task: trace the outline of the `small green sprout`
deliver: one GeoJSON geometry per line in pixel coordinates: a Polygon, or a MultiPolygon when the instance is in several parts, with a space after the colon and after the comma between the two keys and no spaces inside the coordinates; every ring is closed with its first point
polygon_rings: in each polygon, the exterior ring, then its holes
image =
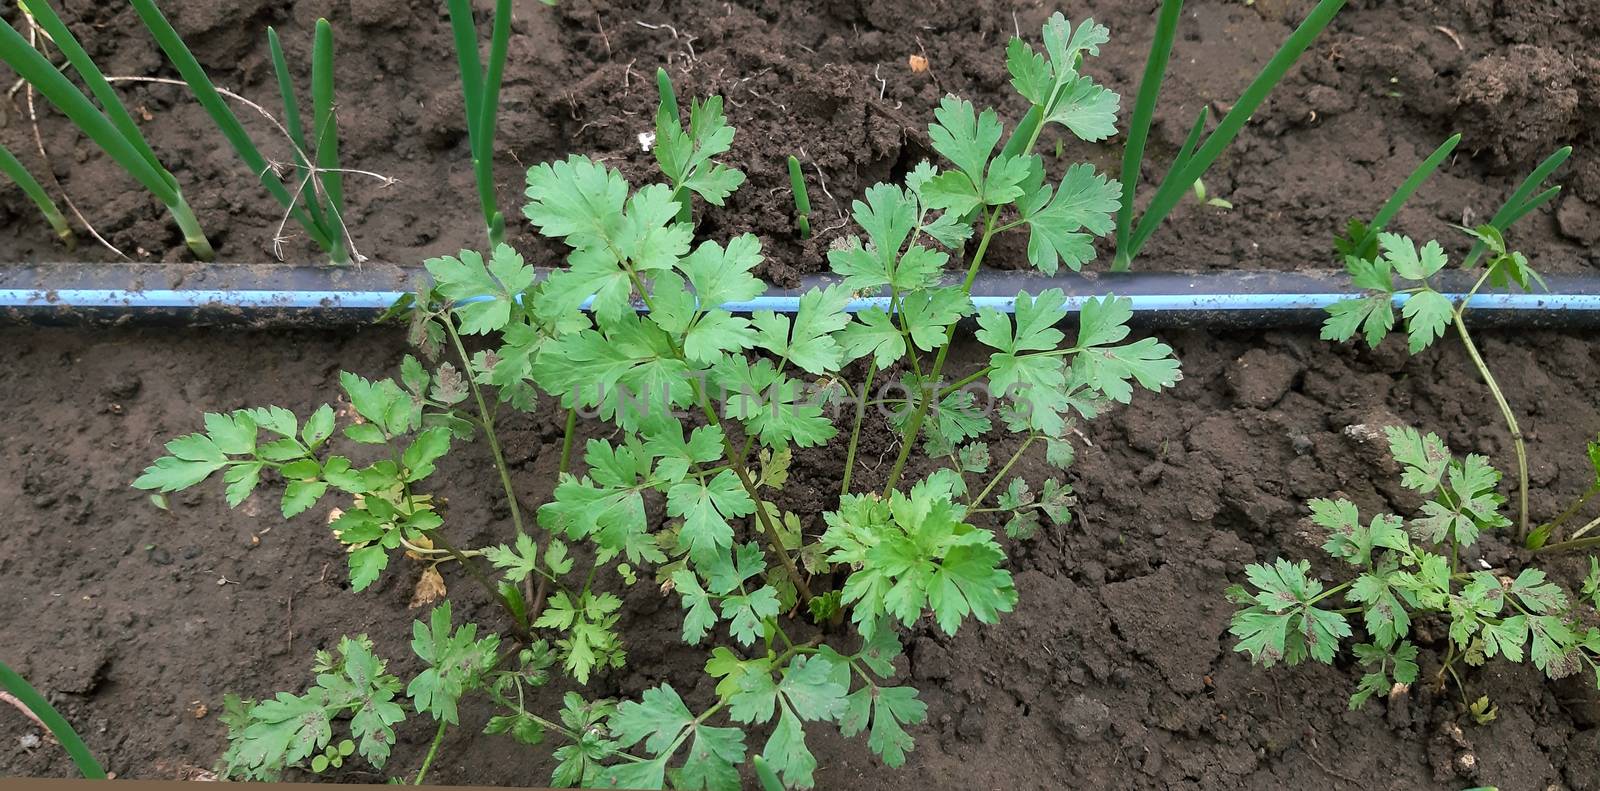
{"type": "Polygon", "coordinates": [[[655,140],[651,149],[660,168],[672,189],[671,195],[678,205],[677,222],[692,223],[692,193],[698,194],[710,204],[721,206],[729,195],[745,182],[744,173],[711,159],[730,150],[736,132],[723,117],[723,97],[713,96],[704,101],[692,100],[688,129],[682,127],[678,99],[666,70],[657,68],[657,82],[660,100],[655,120],[655,140]]]}
{"type": "Polygon", "coordinates": [[[336,745],[330,744],[323,748],[322,753],[314,756],[311,762],[311,771],[315,773],[321,773],[330,768],[338,768],[342,767],[344,760],[355,752],[356,746],[355,741],[348,739],[343,739],[336,745]]]}
{"type": "Polygon", "coordinates": [[[1193,186],[1193,191],[1198,201],[1204,205],[1230,210],[1235,207],[1231,202],[1220,197],[1209,197],[1208,192],[1203,180],[1196,180],[1193,186]]]}
{"type": "Polygon", "coordinates": [[[76,237],[53,199],[20,161],[4,146],[0,146],[0,172],[15,182],[40,211],[69,251],[76,250],[76,237]]]}
{"type": "Polygon", "coordinates": [[[334,111],[333,46],[331,27],[326,19],[318,19],[315,30],[312,64],[313,145],[308,145],[293,84],[278,36],[274,28],[267,28],[270,55],[284,107],[284,125],[295,148],[296,165],[305,176],[297,191],[303,198],[311,222],[329,242],[328,253],[333,264],[349,263],[350,255],[345,242],[343,179],[339,166],[337,117],[334,111]],[[307,158],[313,150],[316,158],[315,167],[307,158]]]}
{"type": "Polygon", "coordinates": [[[808,239],[811,234],[811,227],[809,217],[811,209],[806,183],[799,160],[791,154],[787,159],[788,170],[791,188],[796,210],[796,223],[801,239],[808,239]]]}

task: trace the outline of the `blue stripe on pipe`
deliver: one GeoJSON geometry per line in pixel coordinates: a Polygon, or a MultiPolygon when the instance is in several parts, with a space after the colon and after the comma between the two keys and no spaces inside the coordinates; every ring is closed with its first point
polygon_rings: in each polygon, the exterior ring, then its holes
{"type": "MultiPolygon", "coordinates": [[[[0,307],[121,308],[188,308],[218,306],[251,308],[385,310],[406,292],[397,291],[189,290],[152,290],[66,289],[43,291],[32,289],[0,289],[0,307]]],[[[1212,294],[1132,295],[1133,310],[1143,312],[1200,311],[1252,311],[1319,310],[1353,295],[1345,293],[1263,294],[1212,294]]],[[[1472,308],[1494,310],[1553,310],[1600,311],[1600,295],[1556,294],[1477,294],[1470,303],[1472,308]]],[[[722,306],[733,312],[771,311],[791,314],[798,309],[798,296],[763,296],[722,306]]],[[[1015,297],[973,296],[974,306],[1013,312],[1015,297]]],[[[853,299],[846,310],[887,309],[888,297],[853,299]]],[[[1064,307],[1076,312],[1090,296],[1068,296],[1064,307]]],[[[1395,306],[1403,305],[1409,295],[1395,295],[1395,306]]],[[[1461,300],[1463,294],[1446,294],[1453,302],[1461,300]]]]}

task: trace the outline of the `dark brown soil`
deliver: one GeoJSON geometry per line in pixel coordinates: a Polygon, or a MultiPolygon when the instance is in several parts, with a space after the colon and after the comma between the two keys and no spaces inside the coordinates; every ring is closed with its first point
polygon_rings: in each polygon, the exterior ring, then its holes
{"type": "MultiPolygon", "coordinates": [[[[1347,427],[1407,423],[1441,433],[1458,452],[1477,451],[1509,464],[1507,437],[1460,349],[1451,345],[1411,362],[1396,343],[1374,352],[1335,348],[1299,331],[1233,335],[1165,332],[1186,364],[1186,378],[1172,395],[1141,398],[1090,427],[1072,477],[1082,501],[1074,525],[1007,545],[1022,603],[996,626],[964,628],[955,640],[914,630],[905,668],[931,707],[908,767],[889,771],[828,727],[815,728],[820,788],[1268,788],[1307,783],[1340,788],[1600,787],[1595,751],[1600,698],[1583,680],[1550,684],[1533,670],[1496,663],[1463,676],[1470,695],[1488,694],[1499,706],[1499,719],[1482,729],[1466,723],[1456,693],[1425,688],[1348,713],[1344,702],[1360,672],[1347,664],[1262,672],[1231,651],[1223,591],[1244,563],[1286,554],[1320,556],[1302,523],[1305,499],[1342,492],[1367,509],[1409,507],[1382,455],[1347,427]],[[1456,770],[1470,752],[1476,774],[1456,770]]],[[[363,595],[345,589],[340,551],[316,512],[284,524],[261,495],[230,513],[216,485],[173,497],[171,513],[157,510],[127,484],[170,437],[198,426],[198,412],[272,402],[304,413],[334,394],[337,368],[387,376],[405,349],[395,333],[247,335],[149,329],[112,333],[0,331],[0,396],[9,411],[0,433],[0,494],[6,526],[0,537],[0,623],[8,660],[52,696],[110,768],[125,777],[171,778],[212,764],[225,744],[215,713],[227,690],[256,695],[304,685],[311,653],[346,632],[368,632],[402,677],[412,674],[407,603],[420,568],[401,564],[363,595]]],[[[1589,481],[1580,440],[1600,433],[1600,399],[1592,385],[1600,351],[1579,335],[1541,333],[1523,338],[1488,334],[1484,346],[1529,434],[1537,516],[1549,516],[1589,481]]],[[[588,693],[628,695],[669,680],[695,702],[712,694],[701,673],[704,651],[680,644],[677,602],[642,583],[627,594],[628,669],[593,681],[588,693]]],[[[527,785],[548,777],[547,751],[473,734],[489,712],[473,704],[431,778],[444,783],[527,785]]],[[[463,544],[503,540],[509,529],[486,454],[475,446],[456,451],[433,482],[449,503],[449,520],[463,544]]],[[[504,431],[517,487],[533,503],[547,497],[559,450],[554,411],[544,410],[504,431]]],[[[68,775],[72,768],[58,748],[18,746],[33,727],[9,709],[0,713],[0,774],[68,775]]],[[[783,507],[810,514],[822,509],[837,483],[837,452],[826,448],[799,456],[783,507]]],[[[432,730],[417,722],[403,728],[391,773],[413,772],[432,730]]],[[[467,581],[449,573],[456,606],[492,624],[500,621],[467,581]]],[[[876,432],[863,448],[865,487],[882,480],[874,460],[895,450],[876,432]]],[[[1424,626],[1424,670],[1437,667],[1443,634],[1424,626]]],[[[1570,584],[1582,573],[1581,557],[1556,561],[1556,575],[1570,584]]],[[[1493,564],[1520,562],[1492,538],[1482,550],[1493,564]]]]}
{"type": "MultiPolygon", "coordinates": [[[[851,199],[928,155],[924,132],[933,107],[946,91],[998,106],[1012,119],[1020,112],[1003,66],[1003,42],[1018,29],[1033,37],[1054,6],[981,0],[676,3],[653,0],[568,0],[552,10],[533,0],[518,0],[503,101],[497,176],[514,243],[552,264],[559,254],[520,231],[521,173],[529,164],[578,152],[604,157],[638,182],[655,176],[636,136],[650,127],[656,66],[668,67],[682,96],[722,93],[739,136],[729,160],[750,178],[727,208],[709,208],[701,228],[708,236],[754,231],[770,252],[765,274],[781,283],[822,266],[821,249],[839,233],[851,199]],[[783,158],[793,152],[807,163],[820,234],[807,244],[792,234],[783,158]],[[929,71],[913,73],[910,55],[927,57],[929,71]]],[[[1350,216],[1368,217],[1419,160],[1454,130],[1467,134],[1459,151],[1394,226],[1413,235],[1448,237],[1450,224],[1491,215],[1520,176],[1560,144],[1579,148],[1559,178],[1570,186],[1559,202],[1524,222],[1516,240],[1550,271],[1582,271],[1599,261],[1590,246],[1600,238],[1600,61],[1591,49],[1600,16],[1591,0],[1353,0],[1205,180],[1211,191],[1236,205],[1231,211],[1187,203],[1147,246],[1145,267],[1168,269],[1296,268],[1326,265],[1330,238],[1350,216]]],[[[305,73],[312,22],[327,15],[337,31],[344,164],[401,179],[391,188],[352,176],[349,217],[359,250],[377,260],[410,261],[482,244],[448,26],[436,0],[192,0],[167,4],[173,21],[217,82],[274,109],[278,105],[262,27],[277,25],[295,68],[305,73]]],[[[1311,0],[1196,0],[1187,7],[1157,119],[1148,179],[1157,178],[1202,103],[1224,110],[1312,4],[1311,0]]],[[[126,99],[197,208],[225,260],[267,260],[281,211],[253,181],[182,88],[126,84],[126,99]]],[[[136,259],[183,259],[181,240],[157,204],[50,110],[41,121],[51,169],[100,232],[136,259]]],[[[65,16],[109,75],[173,76],[128,6],[88,0],[60,0],[65,16]]],[[[1089,69],[1131,103],[1152,28],[1152,2],[1081,0],[1064,9],[1075,20],[1091,15],[1110,26],[1115,39],[1089,69]]],[[[67,258],[17,189],[7,184],[0,202],[0,261],[67,258]]],[[[0,141],[42,171],[19,91],[0,130],[0,141]]],[[[1065,154],[1116,172],[1121,148],[1070,143],[1065,154]]],[[[261,141],[272,142],[270,127],[240,110],[261,141]]],[[[1002,245],[996,266],[1015,265],[1021,251],[1002,245]]],[[[287,248],[291,258],[316,258],[303,239],[287,248]]],[[[80,257],[107,258],[87,240],[80,257]]]]}

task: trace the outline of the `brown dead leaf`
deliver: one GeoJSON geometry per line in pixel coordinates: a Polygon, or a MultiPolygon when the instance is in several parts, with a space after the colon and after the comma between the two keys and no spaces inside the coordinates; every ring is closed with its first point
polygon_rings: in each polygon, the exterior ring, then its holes
{"type": "MultiPolygon", "coordinates": [[[[421,549],[430,550],[435,547],[426,535],[419,535],[413,539],[411,539],[409,543],[421,549]]],[[[430,558],[408,549],[405,553],[406,556],[414,560],[425,561],[432,560],[430,558]]]]}
{"type": "Polygon", "coordinates": [[[908,57],[908,64],[913,73],[922,73],[928,71],[929,67],[929,62],[927,58],[922,55],[917,54],[913,54],[908,57]]]}
{"type": "Polygon", "coordinates": [[[436,566],[429,566],[423,572],[416,585],[409,606],[412,610],[430,605],[442,599],[446,594],[446,585],[436,566]]]}

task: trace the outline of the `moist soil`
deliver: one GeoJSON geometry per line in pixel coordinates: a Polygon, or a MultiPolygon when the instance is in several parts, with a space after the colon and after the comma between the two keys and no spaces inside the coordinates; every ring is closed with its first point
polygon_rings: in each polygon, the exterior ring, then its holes
{"type": "MultiPolygon", "coordinates": [[[[1487,695],[1499,708],[1493,723],[1472,725],[1457,690],[1422,684],[1353,712],[1345,704],[1362,671],[1343,656],[1336,665],[1260,670],[1233,651],[1223,590],[1246,564],[1285,555],[1313,559],[1322,578],[1333,579],[1303,505],[1309,497],[1349,496],[1367,513],[1414,509],[1374,430],[1404,423],[1440,433],[1457,453],[1480,452],[1508,467],[1510,443],[1464,352],[1453,343],[1412,360],[1395,339],[1376,350],[1331,346],[1307,332],[1160,331],[1184,361],[1186,376],[1172,394],[1143,395],[1085,428],[1070,479],[1080,497],[1071,525],[1005,544],[1021,603],[995,626],[966,625],[951,639],[922,623],[909,631],[900,670],[930,706],[907,766],[891,771],[828,725],[810,729],[820,788],[1276,788],[1308,783],[1337,788],[1600,788],[1600,698],[1585,677],[1549,683],[1535,669],[1498,662],[1462,672],[1467,696],[1487,695]]],[[[398,330],[244,335],[217,331],[134,329],[112,332],[8,329],[0,333],[0,395],[10,410],[1,430],[0,628],[9,661],[50,695],[110,769],[127,778],[194,777],[225,749],[220,700],[229,690],[254,697],[306,685],[312,653],[347,633],[367,632],[403,679],[419,670],[407,647],[420,565],[400,560],[366,593],[348,591],[341,550],[325,528],[327,504],[284,524],[273,497],[258,494],[231,512],[216,481],[172,497],[166,512],[127,486],[167,439],[198,427],[200,412],[271,403],[305,414],[337,393],[337,370],[389,376],[406,350],[398,330]]],[[[1535,518],[1549,518],[1593,480],[1581,443],[1600,432],[1600,396],[1592,386],[1600,349],[1579,334],[1484,334],[1483,344],[1529,437],[1535,518]]],[[[594,678],[586,694],[627,697],[669,681],[698,709],[714,696],[701,670],[706,649],[682,645],[677,599],[644,582],[624,592],[628,667],[594,678]]],[[[491,711],[471,702],[429,778],[437,783],[527,785],[547,782],[549,750],[476,734],[491,711]]],[[[429,483],[446,501],[447,525],[465,546],[505,541],[511,526],[487,452],[478,445],[457,448],[429,483]]],[[[502,429],[516,489],[532,504],[548,498],[559,458],[560,412],[547,402],[502,429]]],[[[839,448],[800,451],[778,506],[805,515],[812,534],[837,492],[839,448]]],[[[0,709],[0,774],[71,775],[68,759],[15,711],[0,709]]],[[[896,448],[881,423],[868,422],[858,487],[878,487],[896,448]]],[[[458,612],[501,627],[503,620],[456,567],[442,567],[458,612]]],[[[434,728],[416,719],[402,727],[390,774],[414,773],[434,728]]],[[[1437,672],[1446,637],[1440,622],[1418,623],[1424,678],[1437,672]]],[[[1525,559],[1491,536],[1470,559],[1515,572],[1525,559]]],[[[1579,583],[1587,563],[1575,556],[1552,559],[1555,579],[1579,583]]],[[[1031,456],[1019,468],[1037,490],[1048,472],[1031,456]]],[[[964,343],[951,358],[964,368],[981,354],[964,343]]],[[[355,768],[337,778],[381,783],[383,776],[355,768]]],[[[561,688],[539,694],[536,707],[554,710],[561,688]]],[[[1008,456],[1013,441],[997,436],[996,455],[1008,456]]]]}
{"type": "MultiPolygon", "coordinates": [[[[1467,693],[1499,705],[1494,722],[1473,726],[1455,689],[1421,685],[1352,713],[1344,703],[1361,672],[1350,664],[1260,671],[1231,650],[1223,591],[1246,562],[1322,555],[1304,520],[1309,497],[1347,495],[1366,511],[1414,508],[1370,430],[1409,423],[1510,467],[1510,442],[1463,352],[1452,343],[1412,361],[1394,341],[1375,351],[1326,345],[1311,332],[1160,331],[1186,365],[1175,393],[1140,397],[1085,428],[1071,479],[1081,498],[1071,525],[1005,544],[1022,601],[1001,623],[945,637],[919,624],[900,667],[930,706],[907,767],[891,771],[826,726],[813,729],[819,788],[1274,788],[1306,783],[1345,788],[1600,788],[1600,697],[1581,678],[1549,683],[1532,669],[1497,663],[1463,673],[1467,693]]],[[[303,414],[337,394],[337,370],[391,376],[405,347],[395,330],[263,333],[126,328],[110,331],[0,329],[0,514],[0,625],[9,661],[53,698],[109,768],[125,778],[197,778],[222,752],[221,695],[304,688],[312,653],[347,633],[368,632],[402,678],[417,670],[407,647],[418,566],[397,562],[371,591],[351,594],[321,509],[284,524],[266,496],[228,511],[219,486],[199,486],[160,511],[127,485],[170,437],[195,429],[200,413],[272,402],[303,414]]],[[[1016,28],[1032,33],[1054,7],[970,0],[698,4],[517,1],[497,159],[502,206],[514,217],[525,166],[575,152],[604,157],[639,184],[652,170],[636,139],[651,123],[654,67],[666,66],[683,96],[722,93],[739,136],[727,160],[750,176],[728,207],[701,207],[701,234],[757,233],[769,254],[762,274],[783,285],[818,269],[852,199],[928,155],[924,126],[945,91],[1017,113],[1000,50],[1016,28]],[[803,243],[790,232],[783,156],[805,160],[820,233],[803,243]]],[[[1586,271],[1600,262],[1600,158],[1593,2],[1352,1],[1205,180],[1234,210],[1185,204],[1153,239],[1143,259],[1152,270],[1323,267],[1329,239],[1348,216],[1367,216],[1441,139],[1463,130],[1463,146],[1395,223],[1413,236],[1448,236],[1450,224],[1491,215],[1522,174],[1559,143],[1577,145],[1560,199],[1519,225],[1517,240],[1545,271],[1586,271]]],[[[345,164],[401,179],[389,188],[351,177],[349,215],[359,250],[375,259],[408,262],[481,243],[447,23],[434,0],[200,0],[166,4],[175,24],[219,83],[270,106],[275,102],[262,27],[276,25],[303,80],[313,20],[329,16],[337,33],[345,164]]],[[[1534,517],[1551,517],[1590,481],[1581,443],[1600,432],[1592,334],[1485,333],[1483,344],[1530,439],[1534,517]]],[[[125,96],[229,261],[268,258],[279,215],[179,88],[129,85],[125,96]]],[[[1302,0],[1190,2],[1152,139],[1158,163],[1169,157],[1202,104],[1222,111],[1312,3],[1302,0]]],[[[184,260],[186,253],[160,208],[49,111],[38,119],[51,173],[108,240],[139,260],[184,260]]],[[[586,694],[624,696],[670,681],[697,707],[711,697],[702,650],[681,644],[678,603],[643,583],[625,592],[629,667],[594,679],[586,694]]],[[[489,710],[471,703],[429,777],[436,782],[529,786],[549,778],[548,750],[476,735],[489,710]]],[[[503,542],[511,529],[489,458],[476,445],[456,450],[433,478],[461,543],[503,542]]],[[[58,5],[109,75],[172,76],[126,6],[68,0],[58,5]]],[[[1061,7],[1074,20],[1093,15],[1114,32],[1090,71],[1126,96],[1139,77],[1155,4],[1104,0],[1061,7]]],[[[517,488],[531,504],[549,497],[559,456],[560,419],[548,405],[503,429],[517,488]]],[[[16,711],[0,709],[0,775],[70,775],[70,762],[16,711]]],[[[66,258],[17,190],[0,189],[0,261],[66,258]]],[[[837,492],[839,448],[799,452],[781,506],[815,519],[837,492]]],[[[0,141],[43,173],[21,91],[0,126],[0,141]]],[[[868,425],[857,486],[880,485],[895,441],[882,424],[868,425]]],[[[417,721],[403,727],[390,774],[414,772],[433,730],[417,721]]],[[[457,612],[497,625],[499,614],[447,566],[457,612]]],[[[1418,625],[1425,678],[1437,672],[1445,637],[1437,622],[1418,625]]],[[[1064,156],[1116,172],[1119,149],[1068,142],[1064,156]]],[[[1491,536],[1480,546],[1483,561],[1514,571],[1526,560],[1491,536]]],[[[511,238],[535,261],[555,261],[559,252],[516,230],[511,238]]],[[[1587,567],[1577,556],[1552,560],[1556,578],[1571,586],[1587,567]]],[[[1028,460],[1019,469],[1038,488],[1048,471],[1028,460]]],[[[377,782],[384,776],[350,767],[338,779],[377,782]]],[[[303,240],[290,240],[286,256],[315,258],[303,240]]],[[[1020,248],[1001,246],[998,267],[1020,259],[1020,248]]],[[[112,260],[86,240],[78,257],[112,260]]],[[[962,345],[953,359],[970,364],[980,352],[962,345]]],[[[269,130],[240,112],[263,141],[269,130]]]]}
{"type": "MultiPolygon", "coordinates": [[[[1131,103],[1153,30],[1154,1],[1082,0],[1062,4],[964,0],[678,3],[655,0],[565,0],[556,7],[516,0],[497,145],[498,200],[513,226],[512,241],[535,261],[558,263],[563,253],[518,230],[523,171],[532,164],[576,153],[604,158],[638,184],[658,177],[638,138],[653,127],[655,68],[667,68],[681,97],[721,94],[738,136],[726,160],[750,177],[726,207],[701,207],[700,233],[717,238],[752,231],[769,254],[762,274],[785,285],[824,266],[823,249],[846,232],[849,203],[875,182],[897,178],[930,153],[925,129],[941,96],[952,92],[1018,119],[1023,109],[1004,68],[1004,42],[1018,30],[1033,40],[1051,11],[1105,22],[1114,36],[1087,70],[1131,103]],[[818,232],[809,242],[795,237],[784,158],[791,153],[805,162],[818,232]],[[911,57],[926,58],[926,71],[913,71],[911,57]]],[[[1456,154],[1401,214],[1393,227],[1415,236],[1452,238],[1450,226],[1487,218],[1532,165],[1563,143],[1578,149],[1557,179],[1568,186],[1562,197],[1519,225],[1515,241],[1549,271],[1586,271],[1600,262],[1591,246],[1600,238],[1600,63],[1592,47],[1600,22],[1592,0],[1351,0],[1204,180],[1210,193],[1233,203],[1231,211],[1187,201],[1145,248],[1146,269],[1294,269],[1329,265],[1330,240],[1349,217],[1369,217],[1418,162],[1454,131],[1466,135],[1456,154]]],[[[438,0],[188,0],[166,4],[170,19],[217,82],[281,114],[263,27],[277,26],[305,97],[313,22],[327,16],[336,28],[342,164],[400,180],[390,187],[358,174],[347,177],[348,217],[357,250],[377,261],[410,262],[483,244],[449,26],[438,0]]],[[[1186,6],[1142,178],[1146,198],[1203,105],[1218,119],[1312,5],[1312,0],[1195,0],[1186,6]]],[[[283,211],[253,180],[182,87],[120,82],[128,105],[190,199],[224,260],[270,260],[283,211]]],[[[160,206],[41,101],[38,128],[49,157],[39,156],[23,90],[10,93],[0,138],[39,174],[50,173],[106,240],[137,260],[186,260],[182,240],[160,206]]],[[[56,0],[106,74],[135,77],[176,76],[128,5],[95,0],[56,0]]],[[[0,189],[0,260],[70,259],[18,189],[0,189]]],[[[1119,136],[1103,146],[1067,140],[1049,166],[1087,160],[1116,175],[1122,161],[1119,136]]],[[[242,106],[236,110],[271,157],[291,159],[270,125],[242,106]]],[[[291,260],[315,260],[319,255],[291,226],[282,253],[291,260]]],[[[1020,243],[1000,244],[989,260],[1002,269],[1024,261],[1020,243]]],[[[115,258],[82,234],[80,259],[115,258]]],[[[1039,150],[1057,152],[1053,128],[1039,150]]]]}

